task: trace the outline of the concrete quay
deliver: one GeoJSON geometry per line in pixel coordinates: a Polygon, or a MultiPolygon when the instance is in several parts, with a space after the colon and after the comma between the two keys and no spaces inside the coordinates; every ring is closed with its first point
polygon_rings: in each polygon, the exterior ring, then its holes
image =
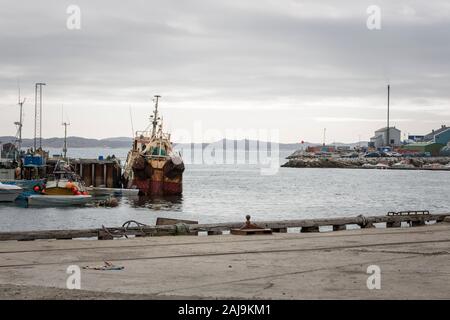
{"type": "Polygon", "coordinates": [[[245,299],[450,299],[450,223],[443,223],[410,228],[363,229],[318,233],[275,233],[271,235],[238,236],[234,235],[150,237],[104,241],[90,240],[61,240],[5,241],[0,243],[0,299],[208,299],[226,299],[230,298],[245,299]],[[67,267],[75,264],[81,268],[80,284],[82,290],[66,290],[67,267]],[[381,288],[369,290],[367,286],[368,267],[374,265],[380,268],[381,288]],[[84,270],[82,266],[101,266],[106,260],[117,266],[123,266],[124,270],[84,270]]]}

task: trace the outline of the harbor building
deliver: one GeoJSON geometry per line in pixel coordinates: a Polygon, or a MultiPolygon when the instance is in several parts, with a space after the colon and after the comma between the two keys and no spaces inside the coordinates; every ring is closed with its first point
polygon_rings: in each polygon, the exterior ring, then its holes
{"type": "Polygon", "coordinates": [[[450,128],[443,124],[439,129],[435,130],[424,136],[421,142],[417,142],[405,145],[402,149],[406,150],[419,153],[428,153],[434,156],[438,156],[443,148],[450,143],[450,128]]]}
{"type": "Polygon", "coordinates": [[[440,154],[440,156],[450,157],[450,141],[445,147],[441,149],[440,154]]]}
{"type": "Polygon", "coordinates": [[[372,138],[370,138],[370,146],[376,148],[376,149],[381,148],[381,147],[391,145],[389,146],[397,147],[401,145],[401,131],[395,127],[390,127],[388,132],[387,126],[383,128],[377,130],[372,138]],[[387,135],[389,131],[389,142],[387,135]]]}
{"type": "Polygon", "coordinates": [[[420,153],[425,154],[423,153],[428,153],[432,156],[439,156],[441,150],[444,146],[442,144],[431,142],[417,142],[419,143],[414,143],[403,146],[402,149],[405,150],[416,153],[420,153]]]}
{"type": "Polygon", "coordinates": [[[408,135],[408,141],[413,142],[423,142],[425,137],[424,135],[408,135]]]}
{"type": "Polygon", "coordinates": [[[450,143],[450,127],[445,126],[447,125],[442,125],[440,129],[434,130],[430,133],[426,135],[425,134],[424,141],[428,142],[432,142],[440,144],[444,146],[448,144],[449,141],[450,143]]]}

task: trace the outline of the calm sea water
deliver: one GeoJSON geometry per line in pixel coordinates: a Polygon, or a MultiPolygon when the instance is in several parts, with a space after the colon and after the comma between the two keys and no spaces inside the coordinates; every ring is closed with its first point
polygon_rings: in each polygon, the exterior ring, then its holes
{"type": "MultiPolygon", "coordinates": [[[[449,192],[450,188],[450,172],[378,170],[338,169],[312,169],[280,168],[277,174],[270,176],[261,175],[259,167],[255,165],[187,165],[184,177],[184,192],[182,197],[166,199],[121,198],[119,206],[114,208],[92,207],[64,209],[58,208],[24,208],[11,204],[0,204],[0,230],[6,231],[75,228],[85,228],[122,225],[126,220],[135,220],[148,224],[154,224],[157,217],[168,217],[193,220],[197,220],[201,223],[239,221],[244,221],[245,214],[249,214],[256,220],[290,219],[366,215],[383,215],[392,210],[429,210],[436,213],[450,212],[449,192]]],[[[100,155],[114,154],[123,160],[126,156],[127,149],[71,149],[69,155],[79,157],[88,157],[95,158],[100,155]]],[[[282,152],[281,159],[291,153],[282,152]]],[[[61,152],[58,150],[50,150],[51,154],[61,152]]]]}

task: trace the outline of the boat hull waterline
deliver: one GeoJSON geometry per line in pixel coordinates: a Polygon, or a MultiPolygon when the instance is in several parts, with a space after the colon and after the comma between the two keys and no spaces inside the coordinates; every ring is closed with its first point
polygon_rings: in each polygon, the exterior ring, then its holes
{"type": "Polygon", "coordinates": [[[87,187],[86,189],[89,193],[90,195],[97,196],[109,196],[107,195],[116,196],[138,196],[138,195],[140,191],[139,189],[135,189],[115,188],[111,188],[91,187],[87,187]]]}
{"type": "Polygon", "coordinates": [[[23,189],[17,186],[0,183],[0,202],[12,202],[16,200],[23,191],[23,189]]]}
{"type": "Polygon", "coordinates": [[[22,192],[22,189],[18,190],[0,190],[0,202],[14,202],[22,192]]]}
{"type": "Polygon", "coordinates": [[[30,195],[27,200],[28,202],[28,206],[35,207],[58,207],[79,206],[83,206],[92,201],[92,195],[30,195]]]}

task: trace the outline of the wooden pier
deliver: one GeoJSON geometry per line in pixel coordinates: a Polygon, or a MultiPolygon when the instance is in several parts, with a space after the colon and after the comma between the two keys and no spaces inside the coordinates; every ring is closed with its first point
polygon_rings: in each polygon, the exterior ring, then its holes
{"type": "MultiPolygon", "coordinates": [[[[79,175],[84,182],[86,186],[113,188],[121,188],[121,166],[117,159],[105,159],[101,160],[95,159],[71,159],[70,163],[73,167],[75,172],[79,175]]],[[[54,167],[59,159],[50,159],[46,161],[49,168],[48,172],[52,172],[54,167]]]]}
{"type": "MultiPolygon", "coordinates": [[[[198,235],[199,232],[206,232],[210,235],[219,235],[226,231],[241,227],[243,222],[222,223],[212,224],[193,224],[183,223],[183,219],[177,224],[175,219],[171,225],[142,225],[134,226],[130,223],[125,227],[107,227],[87,229],[57,230],[30,231],[0,232],[0,241],[17,240],[22,241],[44,239],[65,239],[88,238],[97,238],[100,240],[108,240],[119,237],[138,236],[142,237],[149,236],[184,235],[198,235]]],[[[363,216],[335,218],[268,221],[255,221],[254,223],[263,228],[270,229],[274,232],[286,233],[288,228],[300,228],[301,233],[319,232],[321,227],[332,227],[333,231],[345,230],[347,225],[356,225],[362,228],[373,228],[375,224],[384,223],[387,228],[400,227],[402,222],[407,224],[411,227],[422,226],[429,222],[442,222],[446,217],[450,217],[450,213],[444,214],[404,214],[380,216],[363,216]]]]}

